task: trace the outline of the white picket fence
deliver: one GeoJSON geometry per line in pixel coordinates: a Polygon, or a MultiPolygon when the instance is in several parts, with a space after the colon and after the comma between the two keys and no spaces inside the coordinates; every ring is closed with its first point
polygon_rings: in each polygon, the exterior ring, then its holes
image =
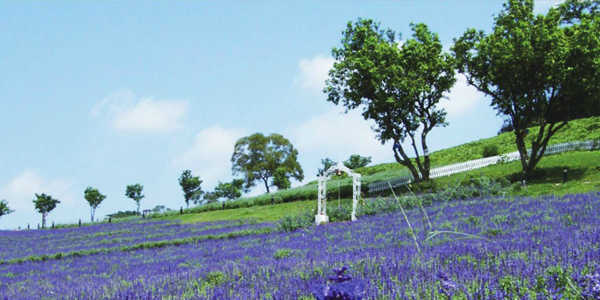
{"type": "MultiPolygon", "coordinates": [[[[430,178],[437,178],[463,172],[469,171],[504,162],[508,162],[520,159],[519,151],[516,151],[506,154],[479,159],[469,161],[435,168],[430,170],[430,178]]],[[[547,147],[544,155],[548,155],[577,150],[589,150],[600,149],[600,140],[588,140],[586,141],[580,141],[564,143],[552,145],[547,147]]],[[[389,189],[390,184],[394,187],[402,186],[411,183],[413,179],[411,175],[406,175],[388,181],[369,183],[369,194],[372,195],[375,193],[389,189]]],[[[528,149],[529,154],[531,154],[531,149],[528,149]]]]}

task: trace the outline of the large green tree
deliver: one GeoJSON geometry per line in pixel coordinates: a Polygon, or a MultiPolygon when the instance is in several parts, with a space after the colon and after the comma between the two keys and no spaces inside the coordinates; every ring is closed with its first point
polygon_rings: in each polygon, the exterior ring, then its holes
{"type": "Polygon", "coordinates": [[[256,182],[262,182],[268,194],[271,187],[282,182],[275,183],[272,180],[275,173],[279,168],[279,173],[283,172],[286,178],[293,178],[300,181],[304,178],[303,171],[297,160],[298,152],[288,140],[279,134],[272,134],[266,137],[261,133],[256,133],[249,136],[241,138],[236,142],[231,160],[233,165],[232,170],[234,175],[241,174],[245,177],[245,188],[247,189],[256,185],[256,182]]]}
{"type": "Polygon", "coordinates": [[[84,197],[89,204],[90,205],[91,213],[91,221],[93,222],[96,209],[102,203],[106,197],[106,196],[102,194],[96,189],[88,186],[84,192],[84,197]]]}
{"type": "Polygon", "coordinates": [[[354,23],[350,22],[343,33],[342,48],[333,48],[332,53],[336,61],[327,81],[324,91],[328,96],[327,100],[335,104],[342,104],[348,110],[361,107],[363,117],[374,121],[378,139],[383,143],[390,141],[394,142],[393,153],[396,161],[409,169],[415,181],[429,181],[430,160],[426,137],[433,128],[446,125],[444,110],[438,107],[439,102],[456,82],[452,56],[444,52],[437,34],[431,32],[425,24],[411,24],[413,37],[399,44],[400,36],[390,29],[384,30],[379,28],[379,24],[371,20],[359,20],[354,23]],[[411,158],[402,144],[407,138],[414,156],[411,158]]]}
{"type": "Polygon", "coordinates": [[[142,193],[143,189],[143,185],[142,185],[138,183],[137,184],[131,185],[127,185],[125,195],[135,201],[137,206],[137,212],[139,215],[140,205],[140,201],[145,197],[142,193]]]}
{"type": "Polygon", "coordinates": [[[200,197],[202,194],[201,185],[203,181],[197,176],[193,176],[190,170],[184,170],[179,178],[179,183],[182,188],[184,195],[185,202],[187,207],[189,207],[189,202],[192,201],[196,204],[199,202],[200,197]]]}
{"type": "Polygon", "coordinates": [[[468,83],[489,97],[492,105],[500,114],[509,119],[513,129],[524,175],[529,176],[545,153],[548,143],[554,134],[566,125],[570,119],[598,114],[600,89],[600,38],[600,31],[598,15],[598,1],[566,0],[557,7],[550,9],[546,15],[534,15],[534,0],[509,0],[496,18],[492,32],[488,35],[481,31],[470,29],[457,39],[452,49],[457,60],[458,70],[467,77],[468,83]],[[530,153],[526,144],[527,128],[533,125],[541,126],[539,132],[533,132],[530,153]]]}
{"type": "Polygon", "coordinates": [[[37,197],[33,201],[35,208],[38,212],[42,214],[42,228],[45,228],[47,214],[53,210],[57,205],[60,201],[51,197],[50,195],[47,195],[44,193],[38,195],[36,192],[35,196],[37,197]]]}
{"type": "Polygon", "coordinates": [[[7,215],[13,212],[15,211],[13,210],[11,210],[8,205],[8,202],[4,199],[2,200],[0,200],[0,217],[7,215]]]}

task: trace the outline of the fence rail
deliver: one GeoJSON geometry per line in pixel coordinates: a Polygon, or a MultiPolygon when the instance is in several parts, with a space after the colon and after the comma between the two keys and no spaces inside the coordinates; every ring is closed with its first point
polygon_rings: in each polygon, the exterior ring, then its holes
{"type": "MultiPolygon", "coordinates": [[[[520,159],[519,151],[515,151],[510,153],[484,158],[469,161],[435,168],[430,170],[430,178],[437,178],[454,174],[473,170],[500,163],[514,161],[520,159]]],[[[577,150],[589,150],[600,149],[600,140],[588,140],[584,141],[577,141],[552,145],[547,147],[544,155],[548,155],[577,150]]],[[[389,189],[390,184],[395,187],[406,185],[412,182],[412,175],[408,175],[399,177],[386,181],[375,182],[368,185],[369,193],[371,195],[375,193],[389,189]]],[[[531,154],[531,149],[528,149],[528,153],[531,154]]]]}

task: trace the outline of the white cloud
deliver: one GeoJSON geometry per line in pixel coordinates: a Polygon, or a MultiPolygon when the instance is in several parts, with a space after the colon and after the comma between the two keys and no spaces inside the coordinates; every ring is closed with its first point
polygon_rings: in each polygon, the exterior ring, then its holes
{"type": "Polygon", "coordinates": [[[320,165],[320,160],[327,157],[335,161],[342,161],[347,159],[353,154],[359,154],[363,156],[371,156],[373,163],[389,162],[393,160],[391,148],[388,144],[382,145],[376,137],[376,133],[370,127],[375,123],[365,121],[359,110],[353,110],[343,115],[338,107],[311,119],[296,127],[287,130],[286,135],[299,152],[299,158],[304,169],[306,177],[305,181],[314,179],[317,169],[320,165]]]}
{"type": "Polygon", "coordinates": [[[91,111],[92,116],[99,117],[106,111],[112,127],[120,131],[143,132],[168,132],[176,130],[180,130],[184,128],[183,119],[187,116],[189,101],[181,100],[154,100],[148,97],[137,97],[132,91],[126,90],[121,90],[107,97],[97,104],[91,111]]]}
{"type": "Polygon", "coordinates": [[[11,207],[18,209],[33,209],[34,207],[32,202],[35,198],[35,194],[45,193],[58,199],[62,202],[72,203],[74,200],[69,193],[69,189],[71,188],[71,184],[68,180],[59,178],[58,179],[48,180],[44,178],[35,170],[28,170],[13,178],[2,190],[7,199],[11,199],[11,207]]]}
{"type": "Polygon", "coordinates": [[[242,129],[225,129],[219,126],[214,125],[197,133],[193,145],[186,151],[173,160],[173,164],[183,169],[188,169],[192,170],[194,175],[200,176],[203,181],[203,190],[211,189],[219,181],[228,181],[232,178],[231,171],[231,164],[230,160],[233,153],[234,146],[237,140],[246,134],[246,130],[242,129]]]}
{"type": "Polygon", "coordinates": [[[311,58],[306,59],[306,58],[300,60],[299,65],[299,69],[300,73],[296,76],[295,82],[305,88],[320,94],[325,86],[325,82],[328,77],[328,72],[333,66],[335,60],[331,57],[319,54],[311,58]]]}
{"type": "Polygon", "coordinates": [[[448,99],[441,99],[439,107],[444,108],[447,112],[447,118],[449,120],[462,118],[472,112],[476,106],[477,102],[484,99],[484,95],[475,88],[467,84],[467,81],[465,76],[461,74],[457,74],[457,81],[455,85],[448,95],[448,99]]]}
{"type": "Polygon", "coordinates": [[[36,193],[38,194],[45,193],[60,201],[55,211],[49,214],[49,223],[53,220],[64,219],[68,216],[72,217],[72,211],[74,207],[82,206],[84,201],[78,201],[77,197],[73,193],[73,185],[70,180],[62,178],[49,179],[44,177],[35,170],[27,170],[10,180],[5,186],[0,188],[0,192],[3,198],[8,200],[10,208],[16,210],[11,214],[3,218],[3,226],[7,226],[13,228],[20,226],[25,229],[27,223],[34,224],[39,223],[41,218],[35,209],[33,202],[36,193]]]}

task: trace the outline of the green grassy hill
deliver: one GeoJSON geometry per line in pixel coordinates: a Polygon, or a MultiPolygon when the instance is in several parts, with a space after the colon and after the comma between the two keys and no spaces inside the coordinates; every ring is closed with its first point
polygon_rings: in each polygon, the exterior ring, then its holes
{"type": "MultiPolygon", "coordinates": [[[[263,221],[273,221],[288,213],[302,210],[313,206],[317,197],[317,182],[313,181],[303,186],[260,196],[243,198],[225,203],[225,210],[222,209],[222,202],[187,209],[184,215],[172,212],[163,217],[180,219],[187,221],[207,221],[228,219],[251,218],[263,221]],[[270,205],[272,195],[277,205],[270,205]],[[202,213],[193,216],[188,214],[202,213]]],[[[591,152],[573,152],[544,157],[538,166],[537,177],[527,183],[527,188],[520,188],[520,184],[515,184],[512,194],[519,195],[564,194],[590,191],[598,188],[600,180],[600,151],[591,152]],[[569,182],[562,184],[563,169],[568,169],[569,182]]],[[[431,156],[433,166],[440,166],[482,158],[484,146],[497,145],[499,154],[516,151],[513,133],[504,133],[494,137],[488,138],[433,152],[431,156]]],[[[485,168],[436,179],[432,184],[427,184],[427,188],[441,188],[461,182],[468,183],[470,177],[485,176],[492,179],[504,178],[516,182],[521,171],[519,161],[490,166],[485,168]]],[[[600,139],[600,117],[572,121],[554,136],[549,144],[554,144],[575,141],[600,139]]],[[[356,169],[355,171],[363,175],[362,180],[363,193],[367,196],[368,184],[373,182],[392,179],[406,174],[405,168],[394,162],[356,169]]],[[[337,196],[339,180],[340,187],[339,192],[341,198],[350,198],[352,194],[351,178],[333,178],[328,183],[328,190],[337,196]]],[[[529,145],[539,129],[533,126],[527,140],[529,145]]]]}

